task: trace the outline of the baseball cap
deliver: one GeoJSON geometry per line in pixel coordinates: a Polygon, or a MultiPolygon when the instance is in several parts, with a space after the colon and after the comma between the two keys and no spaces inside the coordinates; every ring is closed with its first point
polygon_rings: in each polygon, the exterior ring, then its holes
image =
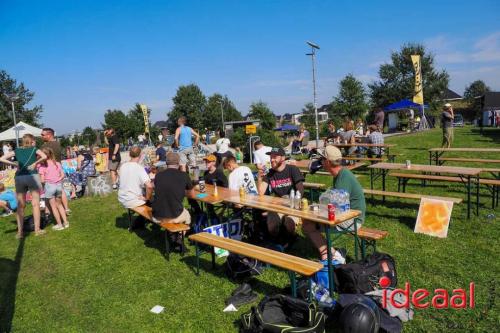
{"type": "Polygon", "coordinates": [[[323,151],[319,153],[321,156],[328,160],[333,162],[342,159],[342,154],[340,150],[336,147],[332,145],[328,145],[323,151]]]}
{"type": "Polygon", "coordinates": [[[169,165],[178,165],[180,161],[180,158],[178,154],[173,152],[168,152],[166,156],[166,164],[169,165]]]}
{"type": "Polygon", "coordinates": [[[453,106],[449,103],[447,103],[443,106],[446,108],[449,108],[453,106]]]}
{"type": "Polygon", "coordinates": [[[276,148],[272,148],[271,151],[267,152],[266,155],[275,155],[286,156],[285,150],[283,148],[279,147],[274,147],[276,148]]]}
{"type": "Polygon", "coordinates": [[[217,159],[215,155],[214,154],[210,154],[203,158],[204,161],[211,162],[215,162],[217,159]]]}

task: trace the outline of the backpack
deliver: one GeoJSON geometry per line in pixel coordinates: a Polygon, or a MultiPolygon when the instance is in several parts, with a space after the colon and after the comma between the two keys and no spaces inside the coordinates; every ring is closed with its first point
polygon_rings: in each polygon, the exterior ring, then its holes
{"type": "Polygon", "coordinates": [[[298,332],[321,333],[325,331],[325,315],[320,311],[318,311],[316,305],[294,297],[282,295],[275,295],[273,296],[267,296],[259,303],[257,307],[253,306],[250,312],[246,313],[241,316],[241,323],[240,332],[244,333],[265,332],[298,332]]]}
{"type": "Polygon", "coordinates": [[[226,273],[230,279],[236,280],[237,279],[241,279],[253,276],[262,274],[263,270],[263,264],[258,260],[238,255],[239,254],[230,253],[226,260],[226,273]]]}
{"type": "Polygon", "coordinates": [[[397,278],[395,262],[393,258],[389,255],[384,253],[375,252],[363,260],[353,263],[336,266],[334,273],[334,278],[338,293],[363,294],[380,288],[379,281],[381,277],[385,276],[390,279],[390,283],[389,287],[395,287],[397,284],[397,278]]]}
{"type": "MultiPolygon", "coordinates": [[[[32,215],[24,217],[23,231],[29,232],[33,232],[35,229],[34,223],[34,219],[32,215]]],[[[41,214],[40,219],[40,229],[44,229],[49,223],[49,219],[45,214],[41,214]]]]}

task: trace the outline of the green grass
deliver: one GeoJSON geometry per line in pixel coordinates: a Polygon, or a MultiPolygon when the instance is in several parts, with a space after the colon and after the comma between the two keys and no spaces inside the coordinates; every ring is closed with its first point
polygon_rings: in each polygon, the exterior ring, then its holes
{"type": "MultiPolygon", "coordinates": [[[[115,194],[105,198],[85,198],[72,202],[71,229],[58,232],[50,230],[44,237],[27,236],[22,242],[15,239],[14,217],[0,219],[0,333],[10,328],[15,332],[223,332],[235,331],[240,314],[250,309],[246,306],[236,313],[223,313],[224,302],[236,285],[226,278],[220,260],[217,270],[211,271],[209,255],[204,255],[201,274],[198,278],[193,272],[194,262],[194,248],[183,258],[174,253],[168,263],[162,255],[163,239],[159,230],[152,228],[136,233],[128,233],[125,211],[118,203],[115,194]],[[156,304],[166,307],[159,316],[148,312],[156,304]]],[[[500,273],[499,252],[499,209],[493,212],[487,191],[482,191],[480,216],[466,220],[466,203],[454,207],[448,238],[440,239],[412,233],[419,203],[413,201],[387,200],[386,205],[379,201],[369,201],[366,225],[389,231],[390,236],[378,245],[378,250],[391,254],[396,260],[400,287],[408,280],[414,288],[445,289],[466,288],[471,281],[476,282],[476,309],[452,310],[425,309],[416,311],[414,320],[404,324],[404,332],[474,331],[495,332],[500,326],[498,283],[500,273]],[[492,212],[498,216],[489,221],[486,216],[492,212]]],[[[390,138],[387,142],[398,144],[392,151],[399,154],[398,161],[411,160],[413,164],[428,163],[428,148],[440,146],[441,134],[438,129],[428,132],[390,138]]],[[[500,131],[485,130],[484,136],[467,127],[456,130],[455,147],[500,147],[500,131]]],[[[260,295],[278,293],[288,285],[287,273],[268,268],[263,275],[253,280],[252,284],[260,295]]],[[[415,185],[408,186],[408,192],[465,197],[465,192],[459,184],[435,183],[425,188],[415,185]]],[[[294,254],[315,259],[315,253],[307,239],[301,239],[292,250],[294,254]]],[[[365,187],[369,187],[369,171],[356,171],[365,187]]],[[[344,237],[336,244],[347,247],[353,253],[352,239],[344,237]]],[[[310,180],[330,184],[332,179],[323,176],[312,176],[310,180]]],[[[389,178],[388,190],[396,190],[396,183],[389,178]]]]}

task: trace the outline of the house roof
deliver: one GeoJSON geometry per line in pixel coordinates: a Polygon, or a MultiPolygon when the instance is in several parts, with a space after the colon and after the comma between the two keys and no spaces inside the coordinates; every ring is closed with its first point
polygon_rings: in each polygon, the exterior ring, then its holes
{"type": "Polygon", "coordinates": [[[447,88],[443,93],[443,95],[442,99],[446,101],[447,100],[453,100],[462,99],[462,96],[461,96],[455,92],[447,88]]]}
{"type": "Polygon", "coordinates": [[[483,110],[498,109],[500,109],[500,92],[487,92],[482,96],[483,106],[483,110]]]}

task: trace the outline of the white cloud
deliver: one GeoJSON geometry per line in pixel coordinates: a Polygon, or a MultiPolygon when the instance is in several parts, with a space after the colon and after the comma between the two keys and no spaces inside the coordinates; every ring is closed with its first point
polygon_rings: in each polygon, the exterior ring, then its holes
{"type": "Polygon", "coordinates": [[[481,62],[500,61],[500,30],[483,38],[478,41],[474,46],[475,49],[479,51],[473,53],[471,58],[476,61],[481,62]]]}

